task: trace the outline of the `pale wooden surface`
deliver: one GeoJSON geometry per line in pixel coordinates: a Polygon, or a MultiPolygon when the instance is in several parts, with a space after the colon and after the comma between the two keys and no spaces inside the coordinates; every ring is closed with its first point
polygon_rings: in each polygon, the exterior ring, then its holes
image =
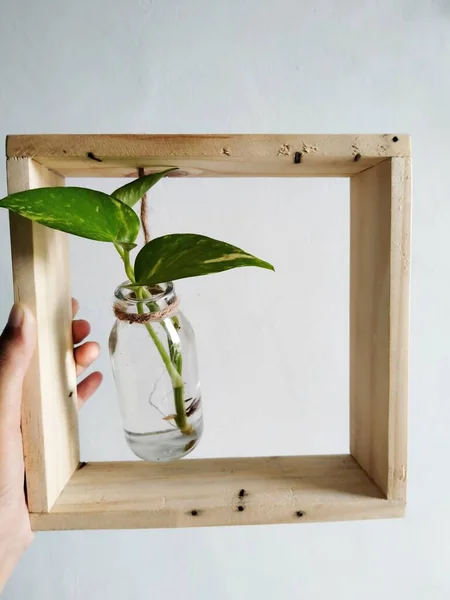
{"type": "Polygon", "coordinates": [[[392,198],[391,233],[391,292],[390,296],[391,306],[390,341],[390,383],[389,428],[388,436],[389,444],[388,456],[389,472],[387,495],[389,499],[406,501],[407,481],[407,434],[409,378],[409,341],[410,281],[411,212],[411,159],[392,158],[391,190],[392,198]]]}
{"type": "Polygon", "coordinates": [[[8,155],[34,157],[8,159],[9,191],[63,184],[62,177],[47,167],[56,165],[61,174],[94,176],[135,175],[136,165],[157,169],[169,164],[185,167],[190,176],[304,176],[353,175],[351,183],[351,401],[351,457],[291,457],[186,461],[169,465],[152,465],[138,462],[90,464],[76,471],[79,453],[75,399],[75,381],[70,330],[70,294],[68,278],[67,236],[14,216],[11,225],[16,298],[28,303],[38,318],[38,350],[26,383],[23,421],[28,493],[33,527],[39,529],[131,528],[305,522],[402,516],[406,494],[406,424],[408,352],[410,185],[409,138],[401,135],[396,143],[388,136],[73,136],[13,136],[8,139],[8,155]],[[301,164],[293,164],[296,151],[302,152],[301,164]],[[86,156],[89,151],[102,162],[86,156]]]}
{"type": "Polygon", "coordinates": [[[182,172],[173,176],[214,177],[273,177],[350,176],[363,171],[392,156],[410,156],[410,141],[408,136],[397,134],[369,135],[295,135],[289,134],[219,135],[12,135],[7,138],[7,157],[30,157],[65,176],[78,177],[137,177],[137,167],[146,168],[146,173],[170,166],[179,167],[182,172]],[[301,152],[301,164],[294,164],[295,152],[301,152]]]}
{"type": "MultiPolygon", "coordinates": [[[[47,511],[51,508],[77,466],[79,457],[77,419],[75,406],[76,398],[76,382],[72,351],[71,322],[71,299],[69,277],[68,239],[66,234],[47,228],[11,213],[10,221],[13,273],[15,300],[23,303],[31,308],[37,319],[37,348],[25,381],[23,401],[22,422],[28,503],[31,512],[47,511]]],[[[29,159],[10,159],[7,166],[9,193],[40,187],[64,185],[64,180],[53,172],[29,159]]]]}
{"type": "Polygon", "coordinates": [[[189,459],[169,464],[153,464],[142,462],[93,463],[80,468],[74,475],[49,514],[31,515],[33,527],[37,530],[60,529],[94,529],[151,528],[292,523],[403,516],[403,504],[386,500],[378,488],[349,455],[336,456],[237,458],[196,460],[189,459]]]}
{"type": "Polygon", "coordinates": [[[350,377],[351,453],[382,490],[389,499],[404,501],[406,497],[408,361],[410,233],[410,159],[396,158],[384,162],[356,176],[351,179],[350,340],[350,377]]]}

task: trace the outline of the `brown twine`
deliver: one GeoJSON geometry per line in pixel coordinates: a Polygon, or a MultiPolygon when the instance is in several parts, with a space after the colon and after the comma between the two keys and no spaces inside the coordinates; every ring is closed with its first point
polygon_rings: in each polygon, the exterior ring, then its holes
{"type": "Polygon", "coordinates": [[[141,314],[137,313],[127,313],[122,307],[120,303],[115,303],[113,306],[113,310],[115,315],[118,320],[125,321],[131,324],[144,324],[148,322],[157,321],[172,316],[177,311],[179,303],[178,298],[175,298],[172,303],[162,310],[154,312],[149,312],[141,314]]]}
{"type": "MultiPolygon", "coordinates": [[[[141,200],[140,209],[140,217],[142,225],[144,235],[144,239],[146,244],[150,241],[150,234],[148,222],[148,209],[147,194],[144,194],[141,200]]],[[[142,167],[138,167],[138,176],[142,178],[145,174],[145,170],[142,167]]]]}

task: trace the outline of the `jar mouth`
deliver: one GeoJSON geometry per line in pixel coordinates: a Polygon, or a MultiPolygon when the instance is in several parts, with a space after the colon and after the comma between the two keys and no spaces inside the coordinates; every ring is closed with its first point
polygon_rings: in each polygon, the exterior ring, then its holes
{"type": "Polygon", "coordinates": [[[174,287],[173,282],[166,282],[148,286],[138,286],[132,283],[128,280],[119,285],[115,290],[114,295],[117,300],[128,303],[137,304],[143,300],[136,297],[135,290],[139,287],[146,289],[151,295],[152,301],[157,302],[163,300],[174,293],[174,287]]]}

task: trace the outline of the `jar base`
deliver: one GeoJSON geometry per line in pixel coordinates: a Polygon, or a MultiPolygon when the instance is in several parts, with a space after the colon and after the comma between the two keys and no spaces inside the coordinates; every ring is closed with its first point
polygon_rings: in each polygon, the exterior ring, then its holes
{"type": "Polygon", "coordinates": [[[157,462],[169,462],[180,459],[186,456],[195,449],[199,442],[203,431],[203,423],[201,419],[194,427],[194,433],[187,435],[182,434],[179,429],[166,430],[161,432],[141,433],[133,433],[124,429],[125,438],[129,447],[136,456],[144,461],[157,462]]]}

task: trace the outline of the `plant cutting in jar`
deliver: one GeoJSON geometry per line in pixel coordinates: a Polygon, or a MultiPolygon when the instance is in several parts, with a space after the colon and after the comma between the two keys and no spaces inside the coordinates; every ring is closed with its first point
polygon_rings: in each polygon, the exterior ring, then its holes
{"type": "Polygon", "coordinates": [[[49,227],[92,240],[112,243],[123,262],[127,280],[116,289],[114,305],[116,320],[110,335],[109,345],[115,381],[128,444],[134,453],[145,460],[166,461],[180,458],[190,452],[198,443],[203,427],[200,392],[194,334],[189,322],[180,310],[172,281],[216,273],[239,267],[251,266],[274,270],[272,265],[230,244],[201,235],[186,233],[175,233],[153,239],[149,237],[146,215],[147,192],[161,179],[176,168],[168,168],[160,172],[147,175],[140,169],[139,178],[117,189],[109,195],[92,189],[77,187],[62,187],[40,188],[12,194],[0,201],[0,206],[49,227]],[[136,240],[142,227],[145,244],[138,250],[136,240]],[[140,217],[133,209],[141,201],[140,217]],[[131,255],[132,251],[138,251],[133,262],[131,255]]]}

